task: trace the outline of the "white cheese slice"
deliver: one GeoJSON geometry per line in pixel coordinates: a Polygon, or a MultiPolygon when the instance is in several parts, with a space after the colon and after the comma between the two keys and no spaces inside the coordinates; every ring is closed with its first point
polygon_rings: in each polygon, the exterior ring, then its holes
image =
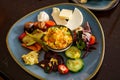
{"type": "Polygon", "coordinates": [[[66,9],[62,9],[59,16],[64,19],[70,19],[72,15],[72,10],[66,9]]]}
{"type": "Polygon", "coordinates": [[[52,15],[53,18],[57,25],[66,25],[67,23],[67,21],[66,20],[59,17],[60,11],[60,9],[55,7],[54,7],[51,15],[52,15]]]}
{"type": "Polygon", "coordinates": [[[77,8],[75,8],[71,18],[69,20],[66,25],[66,26],[72,30],[76,29],[77,28],[82,24],[83,20],[83,16],[79,9],[77,8]]]}

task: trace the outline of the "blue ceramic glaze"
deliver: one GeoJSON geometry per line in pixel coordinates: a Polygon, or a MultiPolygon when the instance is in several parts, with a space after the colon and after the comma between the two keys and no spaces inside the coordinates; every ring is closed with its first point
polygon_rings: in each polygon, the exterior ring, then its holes
{"type": "Polygon", "coordinates": [[[101,11],[109,10],[115,7],[119,2],[119,0],[88,0],[87,3],[83,4],[80,3],[79,0],[72,0],[73,2],[83,5],[83,6],[88,8],[92,10],[101,11]]]}

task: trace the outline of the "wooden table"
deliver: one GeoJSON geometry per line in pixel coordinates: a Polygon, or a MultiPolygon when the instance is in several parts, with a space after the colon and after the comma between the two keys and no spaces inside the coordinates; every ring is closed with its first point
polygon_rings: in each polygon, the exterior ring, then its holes
{"type": "MultiPolygon", "coordinates": [[[[6,36],[9,30],[14,23],[19,19],[30,12],[43,7],[46,6],[58,3],[69,2],[71,1],[65,0],[1,0],[0,3],[0,70],[6,75],[7,75],[10,80],[37,80],[36,78],[30,75],[26,72],[14,61],[10,55],[8,50],[6,46],[6,36]]],[[[119,6],[117,6],[111,10],[102,12],[93,11],[93,12],[97,17],[101,23],[102,24],[105,35],[106,47],[105,55],[103,63],[99,71],[92,80],[120,80],[120,62],[119,64],[120,58],[120,21],[120,4],[117,5],[119,6]]],[[[0,75],[2,75],[1,72],[0,75]]],[[[7,80],[7,79],[8,78],[4,79],[7,80]]],[[[1,80],[1,77],[0,79],[1,80]]]]}

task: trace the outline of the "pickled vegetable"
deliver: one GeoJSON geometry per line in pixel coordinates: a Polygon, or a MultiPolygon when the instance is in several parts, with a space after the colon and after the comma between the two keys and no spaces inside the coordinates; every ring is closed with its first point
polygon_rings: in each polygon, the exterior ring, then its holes
{"type": "Polygon", "coordinates": [[[77,47],[73,46],[71,46],[67,51],[66,49],[65,55],[70,58],[72,59],[76,59],[80,58],[81,54],[81,52],[77,47]]]}
{"type": "Polygon", "coordinates": [[[83,60],[82,59],[78,59],[72,60],[73,59],[68,59],[67,62],[67,66],[70,71],[74,72],[78,72],[79,71],[83,68],[84,64],[83,60]]]}

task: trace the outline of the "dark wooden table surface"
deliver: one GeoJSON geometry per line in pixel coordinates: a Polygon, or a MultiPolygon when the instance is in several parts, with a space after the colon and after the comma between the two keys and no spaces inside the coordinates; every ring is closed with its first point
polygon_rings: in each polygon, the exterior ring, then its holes
{"type": "MultiPolygon", "coordinates": [[[[7,75],[10,80],[37,80],[36,78],[30,75],[26,72],[14,61],[10,55],[8,50],[6,46],[6,36],[9,30],[14,23],[19,19],[30,12],[43,7],[46,6],[58,3],[69,2],[71,1],[67,0],[0,0],[0,74],[2,77],[1,71],[6,75],[7,75]]],[[[105,42],[106,40],[105,47],[105,54],[103,63],[98,73],[94,76],[92,80],[120,80],[120,43],[120,5],[119,3],[116,7],[111,10],[107,11],[103,11],[99,12],[97,11],[93,11],[93,12],[97,17],[101,23],[102,26],[105,34],[105,42]]],[[[0,76],[0,80],[2,80],[1,78],[0,76]]],[[[8,78],[4,79],[7,80],[7,79],[8,78]]]]}

